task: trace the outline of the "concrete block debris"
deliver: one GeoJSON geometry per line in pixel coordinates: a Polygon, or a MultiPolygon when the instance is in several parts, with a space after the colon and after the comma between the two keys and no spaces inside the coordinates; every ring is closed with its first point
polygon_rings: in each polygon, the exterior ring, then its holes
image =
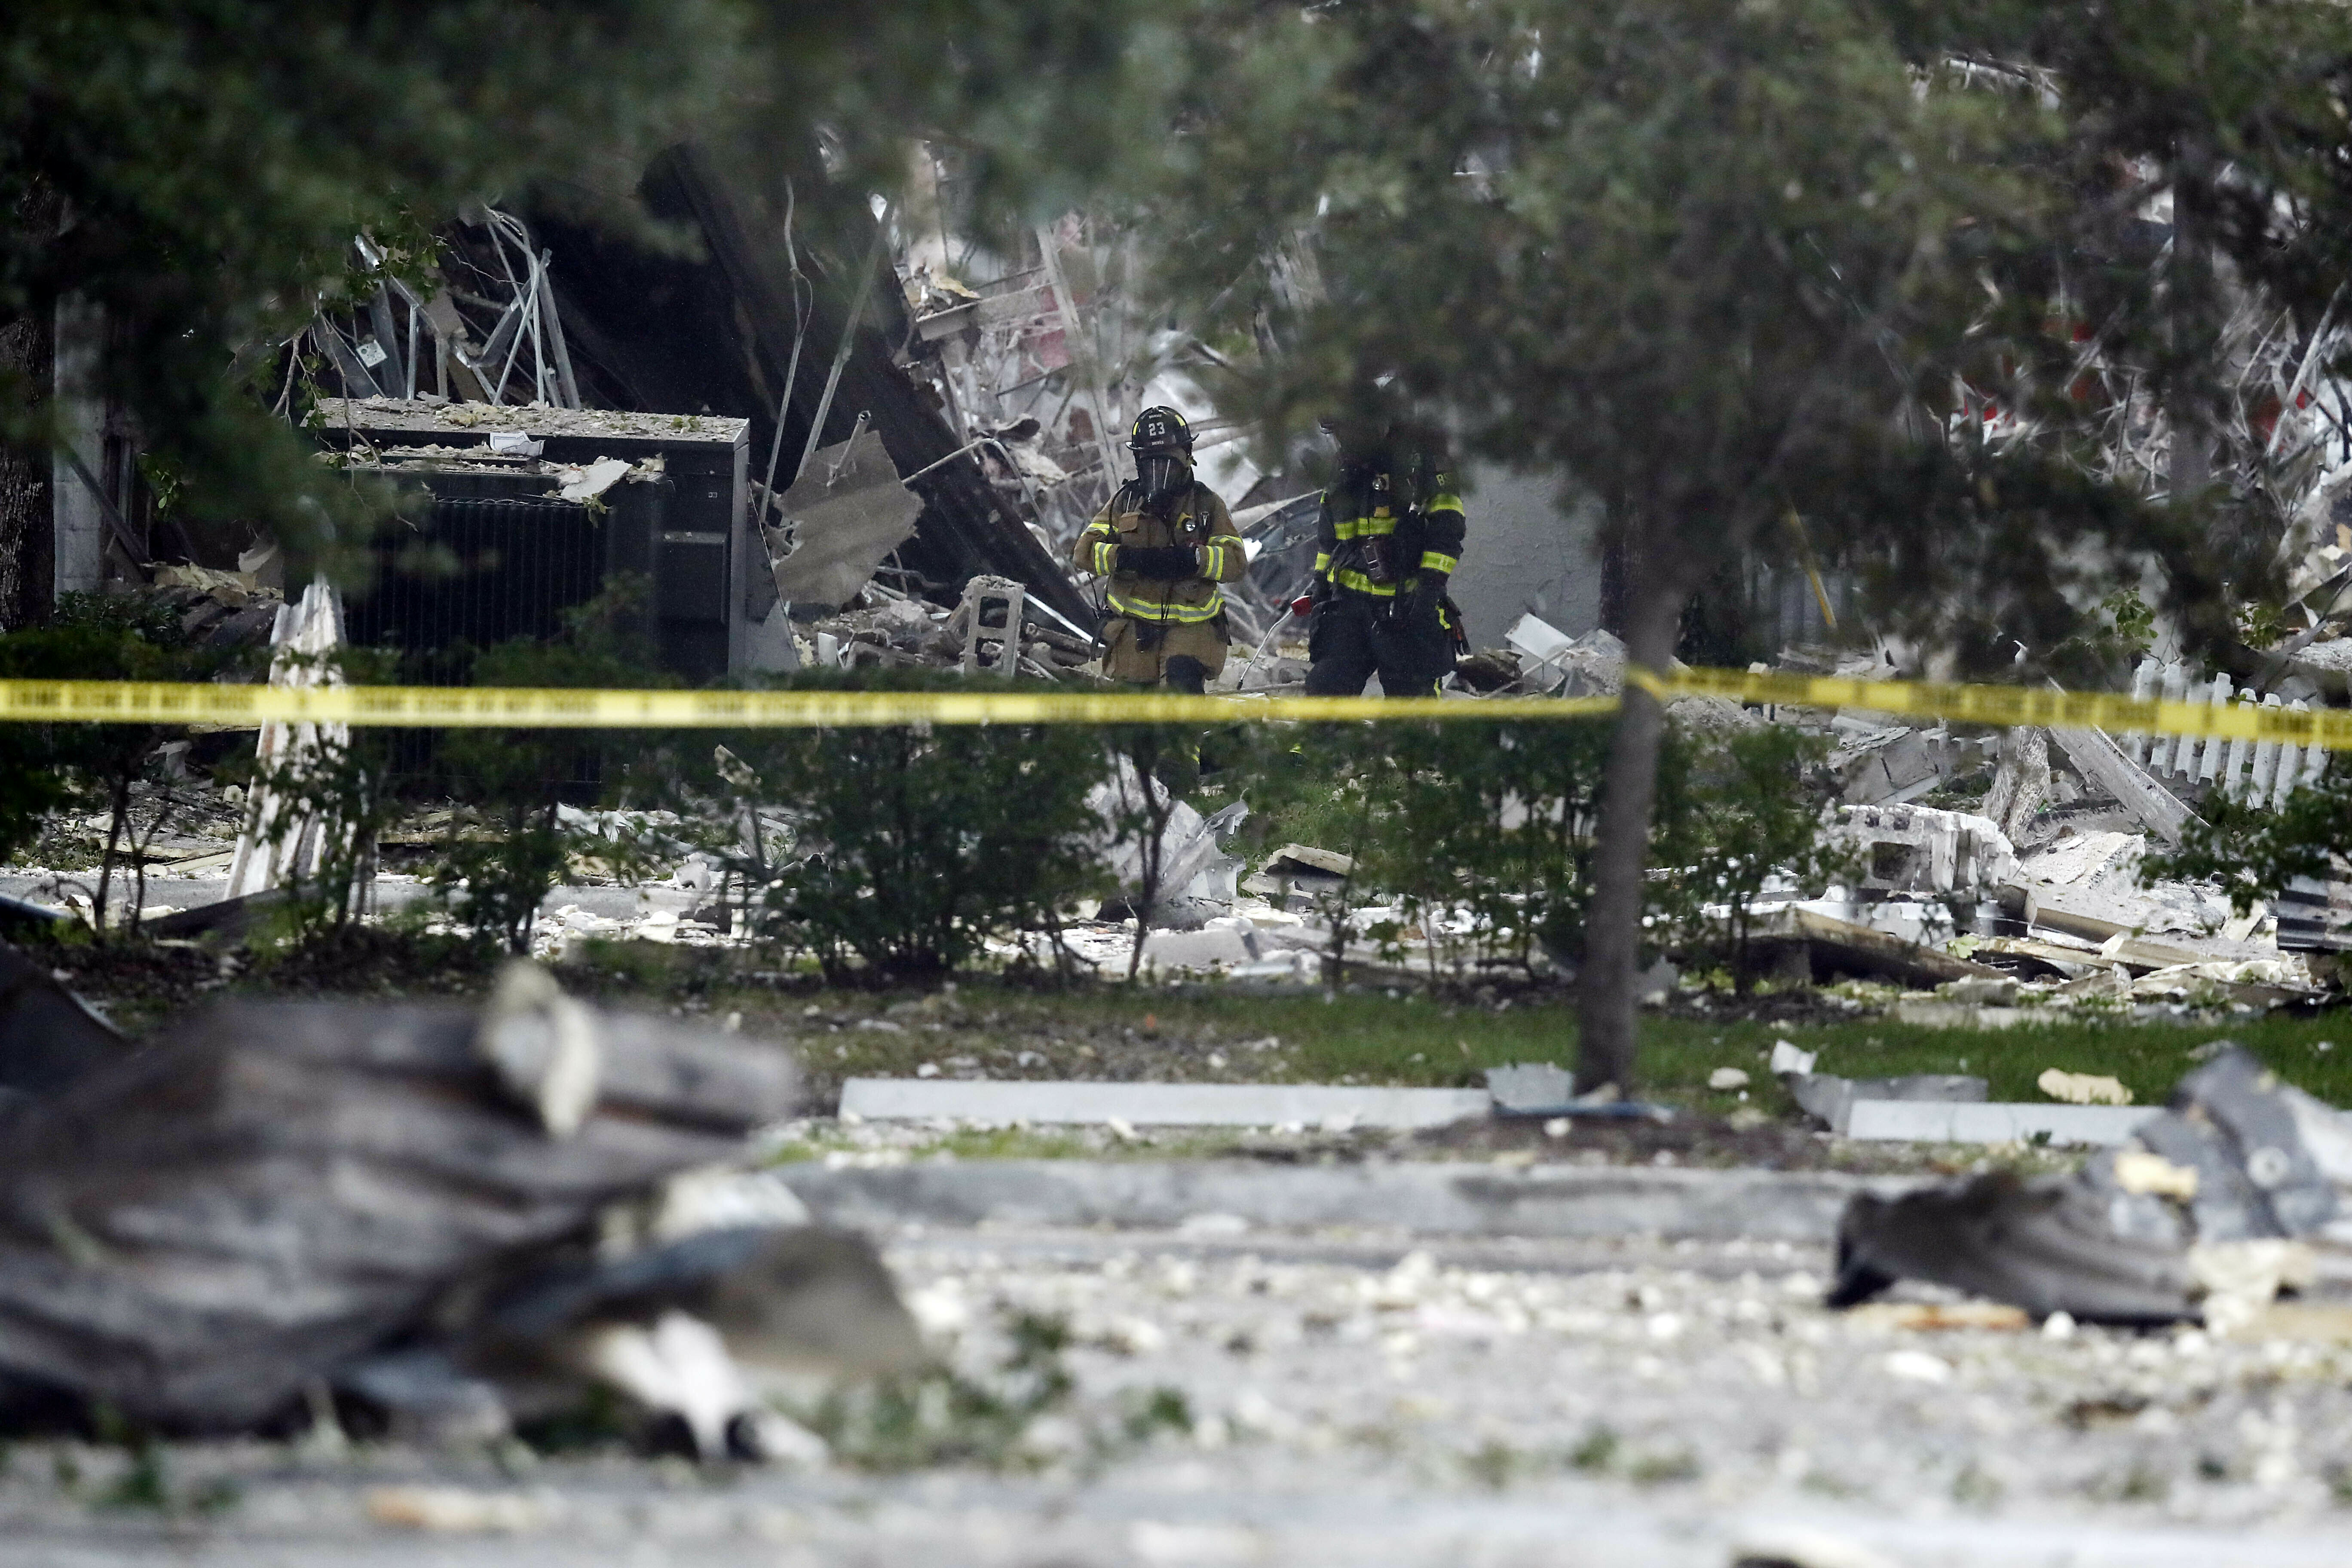
{"type": "MultiPolygon", "coordinates": [[[[2069,1126],[2132,1121],[2125,1135],[2071,1175],[2033,1178],[2001,1172],[1892,1198],[1858,1195],[1841,1221],[1837,1280],[1828,1299],[1836,1307],[1874,1299],[1900,1279],[1923,1279],[2019,1307],[2037,1317],[2142,1323],[2196,1319],[2224,1333],[2258,1320],[2280,1290],[2310,1282],[2309,1247],[2346,1241],[2345,1188],[2352,1183],[2352,1119],[2280,1081],[2246,1050],[2222,1041],[2179,1084],[2166,1110],[2105,1105],[1933,1108],[1953,1119],[2011,1120],[2018,1127],[2036,1110],[2056,1142],[2069,1126]]],[[[1918,1109],[1856,1106],[1855,1121],[1918,1109]]]]}
{"type": "Polygon", "coordinates": [[[1018,1123],[1233,1126],[1270,1127],[1289,1124],[1334,1130],[1365,1127],[1407,1129],[1436,1126],[1487,1114],[1492,1102],[1486,1090],[1281,1084],[1127,1083],[1082,1080],[976,1080],[851,1078],[843,1084],[840,1111],[869,1120],[941,1120],[1003,1125],[1018,1123]]]}
{"type": "Polygon", "coordinates": [[[1241,890],[1266,899],[1281,909],[1309,909],[1341,893],[1353,873],[1354,862],[1348,855],[1295,843],[1286,845],[1273,853],[1256,872],[1240,881],[1241,890]]]}
{"type": "Polygon", "coordinates": [[[1835,833],[1864,859],[1861,885],[1864,889],[1941,893],[1997,889],[2014,879],[2018,864],[2013,846],[1998,826],[1986,817],[1908,805],[1845,806],[1839,813],[1835,833]]]}

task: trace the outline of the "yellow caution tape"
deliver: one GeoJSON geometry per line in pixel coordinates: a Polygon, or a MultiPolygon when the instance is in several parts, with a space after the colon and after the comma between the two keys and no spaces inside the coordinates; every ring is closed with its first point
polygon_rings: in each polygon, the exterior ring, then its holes
{"type": "Polygon", "coordinates": [[[1153,691],[778,690],[774,691],[241,685],[0,680],[0,721],[95,721],[251,727],[271,721],[389,727],[545,728],[760,728],[1067,723],[1229,722],[1243,720],[1334,721],[1443,717],[1567,719],[1613,711],[1617,699],[1511,699],[1473,703],[1444,699],[1200,697],[1153,691]]]}
{"type": "MultiPolygon", "coordinates": [[[[248,728],[271,721],[388,727],[645,729],[1082,723],[1318,721],[1416,719],[1557,721],[1613,711],[1615,697],[1492,700],[1206,696],[1130,690],[790,690],[770,691],[235,685],[0,679],[0,721],[84,721],[248,728]]],[[[2003,727],[2021,725],[2233,738],[2352,750],[2352,710],[2301,710],[2244,703],[2212,705],[2018,687],[1859,680],[1827,677],[1686,668],[1662,675],[1635,668],[1628,679],[1663,700],[1701,694],[1745,702],[1864,710],[2003,727]]]]}
{"type": "Polygon", "coordinates": [[[1749,703],[1855,709],[2000,727],[2020,726],[2228,738],[2352,750],[2352,710],[2302,710],[2246,701],[2218,704],[2148,700],[2044,688],[1878,680],[1685,668],[1662,676],[1637,667],[1628,670],[1628,679],[1663,700],[1689,695],[1715,696],[1749,703]]]}

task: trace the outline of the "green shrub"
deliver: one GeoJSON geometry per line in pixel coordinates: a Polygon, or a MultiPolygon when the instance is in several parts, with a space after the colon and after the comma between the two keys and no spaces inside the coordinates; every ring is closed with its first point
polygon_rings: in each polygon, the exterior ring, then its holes
{"type": "Polygon", "coordinates": [[[1853,853],[1824,832],[1829,794],[1816,780],[1829,747],[1825,738],[1771,724],[1732,737],[1725,746],[1698,759],[1686,788],[1691,806],[1676,824],[1680,864],[1668,879],[1670,902],[1691,957],[1714,960],[1729,970],[1741,994],[1752,985],[1753,906],[1761,899],[1769,878],[1791,879],[1800,896],[1817,897],[1832,882],[1852,879],[1857,869],[1853,853]]]}
{"type": "Polygon", "coordinates": [[[2186,824],[2179,847],[2169,854],[2150,854],[2140,863],[2142,879],[2211,880],[2219,883],[2241,915],[2250,913],[2256,901],[2275,900],[2294,879],[2344,879],[2343,857],[2352,848],[2352,774],[2333,766],[2315,782],[2296,786],[2277,811],[2260,809],[2216,792],[2186,824]]]}
{"type": "MultiPolygon", "coordinates": [[[[519,953],[527,952],[540,905],[591,837],[566,825],[564,807],[650,797],[668,787],[682,745],[675,734],[585,729],[450,729],[441,736],[436,761],[452,795],[470,809],[456,815],[432,887],[453,917],[519,953]]],[[[650,586],[641,580],[624,580],[564,616],[562,634],[549,641],[519,638],[482,650],[472,659],[472,684],[491,687],[626,689],[676,684],[657,670],[656,650],[645,632],[641,604],[650,586]]],[[[644,870],[645,858],[629,840],[593,837],[598,858],[625,880],[644,870]]]]}
{"type": "MultiPolygon", "coordinates": [[[[1072,902],[1108,890],[1097,851],[1101,826],[1087,806],[1087,794],[1108,772],[1101,734],[1078,725],[1001,725],[745,731],[720,738],[741,773],[730,779],[713,763],[696,766],[696,785],[724,802],[720,820],[735,822],[754,800],[784,805],[798,822],[792,860],[771,868],[758,918],[760,934],[814,957],[830,980],[930,981],[972,963],[992,932],[1057,934],[1072,902]]],[[[857,687],[908,689],[946,684],[965,691],[988,683],[906,672],[892,678],[860,678],[857,687]]],[[[849,682],[812,674],[796,686],[837,688],[849,682]]]]}
{"type": "MultiPolygon", "coordinates": [[[[1413,931],[1428,939],[1432,978],[1498,964],[1532,974],[1548,960],[1572,964],[1581,952],[1592,844],[1609,740],[1609,720],[1533,722],[1465,721],[1339,726],[1301,731],[1289,752],[1296,779],[1323,781],[1308,787],[1353,800],[1357,811],[1345,843],[1324,843],[1356,858],[1349,900],[1392,899],[1399,914],[1366,932],[1395,955],[1413,931]]],[[[1685,749],[1670,740],[1662,758],[1659,802],[1654,831],[1661,854],[1685,834],[1685,749]]]]}
{"type": "MultiPolygon", "coordinates": [[[[127,858],[134,879],[129,919],[134,931],[144,895],[139,852],[165,824],[179,803],[168,786],[159,789],[156,812],[142,833],[131,819],[133,791],[162,742],[184,732],[184,727],[152,724],[9,724],[0,752],[0,857],[11,856],[37,837],[50,815],[63,809],[106,812],[110,825],[97,883],[90,892],[94,934],[104,940],[117,869],[127,858]]],[[[226,668],[233,655],[188,647],[176,615],[142,599],[72,594],[65,595],[51,624],[0,635],[0,679],[181,682],[208,680],[226,668]]]]}

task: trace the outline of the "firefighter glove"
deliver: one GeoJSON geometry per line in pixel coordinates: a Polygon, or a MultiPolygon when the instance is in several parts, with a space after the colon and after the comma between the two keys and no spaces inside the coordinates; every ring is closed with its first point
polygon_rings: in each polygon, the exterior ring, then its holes
{"type": "Polygon", "coordinates": [[[1391,602],[1391,616],[1398,624],[1415,625],[1423,623],[1434,615],[1445,594],[1447,577],[1439,574],[1423,571],[1411,587],[1400,591],[1391,602]]]}

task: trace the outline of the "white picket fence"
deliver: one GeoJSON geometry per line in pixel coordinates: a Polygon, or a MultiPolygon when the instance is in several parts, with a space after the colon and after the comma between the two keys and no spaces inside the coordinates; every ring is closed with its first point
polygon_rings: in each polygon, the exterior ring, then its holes
{"type": "MultiPolygon", "coordinates": [[[[2160,780],[2172,777],[2218,784],[2228,797],[2262,808],[2276,810],[2298,784],[2315,782],[2326,768],[2326,752],[2318,745],[2298,746],[2272,742],[2252,742],[2242,738],[2178,736],[2127,732],[2117,738],[2128,755],[2160,780]]],[[[2135,673],[2131,696],[2136,700],[2160,700],[2201,704],[2235,702],[2249,709],[2255,705],[2251,691],[2236,691],[2226,673],[2205,676],[2183,661],[2161,662],[2152,658],[2143,661],[2135,673]]],[[[2304,699],[2284,704],[2274,691],[2261,699],[2261,707],[2308,710],[2304,699]]]]}

